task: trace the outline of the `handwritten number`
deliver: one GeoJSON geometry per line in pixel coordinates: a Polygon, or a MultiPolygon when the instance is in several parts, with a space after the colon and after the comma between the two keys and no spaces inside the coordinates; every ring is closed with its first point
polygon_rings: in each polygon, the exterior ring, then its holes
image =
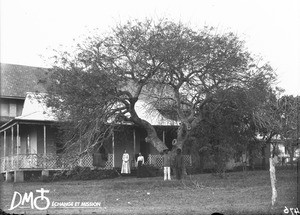
{"type": "Polygon", "coordinates": [[[286,215],[287,214],[291,213],[291,215],[295,215],[293,214],[298,215],[299,214],[300,215],[300,212],[298,207],[296,208],[287,208],[286,205],[283,211],[286,215]]]}
{"type": "Polygon", "coordinates": [[[293,209],[295,208],[290,208],[290,211],[292,215],[294,215],[293,209]]]}

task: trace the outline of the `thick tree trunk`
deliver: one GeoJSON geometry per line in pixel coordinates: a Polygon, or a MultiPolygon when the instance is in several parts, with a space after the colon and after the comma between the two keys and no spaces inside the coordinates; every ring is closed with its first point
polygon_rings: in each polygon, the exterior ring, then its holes
{"type": "Polygon", "coordinates": [[[289,155],[290,153],[290,157],[291,167],[294,168],[294,161],[293,163],[294,157],[294,147],[292,141],[291,143],[290,150],[289,155]]]}
{"type": "MultiPolygon", "coordinates": [[[[140,118],[139,118],[134,109],[134,108],[132,108],[130,114],[131,112],[131,121],[145,129],[147,133],[147,137],[145,139],[146,142],[151,144],[161,153],[166,149],[168,149],[166,145],[163,142],[163,141],[158,138],[157,133],[154,127],[148,122],[147,121],[140,118]]],[[[134,101],[132,104],[133,106],[134,107],[134,101]]]]}
{"type": "Polygon", "coordinates": [[[182,122],[178,129],[177,134],[176,144],[173,144],[173,148],[174,150],[179,149],[183,150],[183,147],[185,143],[190,135],[191,130],[193,129],[191,124],[186,123],[182,122]]]}
{"type": "Polygon", "coordinates": [[[175,145],[173,145],[173,150],[180,149],[182,150],[183,148],[184,143],[185,139],[181,137],[177,137],[177,139],[175,140],[177,140],[175,145]]]}
{"type": "Polygon", "coordinates": [[[270,156],[269,160],[270,168],[270,176],[272,192],[272,196],[271,201],[272,201],[272,205],[273,207],[276,201],[277,196],[276,183],[276,170],[275,168],[276,162],[274,154],[275,146],[271,144],[270,145],[270,156]]]}
{"type": "Polygon", "coordinates": [[[254,160],[253,155],[254,157],[253,150],[251,147],[249,150],[249,162],[250,170],[253,171],[254,169],[254,160]]]}
{"type": "Polygon", "coordinates": [[[157,133],[155,129],[151,124],[144,120],[141,120],[141,124],[140,125],[145,129],[147,133],[147,137],[145,139],[146,142],[152,144],[161,154],[164,150],[168,149],[166,145],[163,142],[163,141],[158,138],[157,133]]]}
{"type": "Polygon", "coordinates": [[[199,158],[199,169],[200,173],[203,173],[204,171],[204,167],[205,163],[204,154],[206,153],[202,152],[198,152],[199,158]]]}
{"type": "Polygon", "coordinates": [[[173,145],[173,149],[175,150],[177,149],[181,149],[182,151],[184,142],[186,140],[187,134],[186,127],[184,123],[182,123],[179,127],[177,133],[177,139],[176,144],[173,145]]]}
{"type": "Polygon", "coordinates": [[[273,207],[276,201],[277,195],[276,184],[276,180],[275,163],[274,158],[271,157],[269,160],[270,166],[270,175],[271,185],[272,191],[272,195],[271,202],[272,200],[272,205],[273,207]]]}
{"type": "Polygon", "coordinates": [[[266,156],[265,149],[266,151],[266,146],[264,145],[261,150],[262,156],[262,168],[265,169],[266,169],[266,156]]]}

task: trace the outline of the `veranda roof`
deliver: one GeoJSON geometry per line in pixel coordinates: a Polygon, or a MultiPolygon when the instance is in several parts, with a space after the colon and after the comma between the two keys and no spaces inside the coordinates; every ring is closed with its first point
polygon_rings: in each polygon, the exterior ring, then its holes
{"type": "MultiPolygon", "coordinates": [[[[24,104],[21,116],[16,117],[12,120],[0,127],[3,128],[7,126],[5,125],[11,124],[12,121],[48,121],[57,122],[58,118],[55,115],[51,110],[51,108],[47,107],[45,103],[41,98],[42,94],[40,93],[27,93],[24,104]]],[[[147,121],[151,124],[155,126],[177,126],[180,124],[176,121],[172,120],[165,117],[152,105],[143,100],[139,100],[135,105],[136,111],[139,117],[147,121]]]]}

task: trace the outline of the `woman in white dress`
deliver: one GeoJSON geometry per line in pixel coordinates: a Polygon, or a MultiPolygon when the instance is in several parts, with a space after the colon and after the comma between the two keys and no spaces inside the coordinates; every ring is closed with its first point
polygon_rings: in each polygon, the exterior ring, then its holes
{"type": "Polygon", "coordinates": [[[129,155],[126,151],[125,149],[122,159],[122,164],[121,173],[124,174],[130,174],[130,168],[129,155]]]}

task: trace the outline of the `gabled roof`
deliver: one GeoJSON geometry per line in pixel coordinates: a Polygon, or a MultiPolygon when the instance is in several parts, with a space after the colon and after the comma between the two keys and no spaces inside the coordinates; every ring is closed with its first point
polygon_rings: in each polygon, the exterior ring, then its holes
{"type": "Polygon", "coordinates": [[[22,115],[15,118],[15,119],[22,120],[42,121],[56,121],[58,120],[54,113],[51,110],[51,108],[47,107],[44,101],[41,99],[42,93],[27,93],[22,112],[22,115]]]}
{"type": "Polygon", "coordinates": [[[1,63],[0,86],[1,91],[0,96],[4,98],[6,97],[9,98],[13,97],[14,98],[25,98],[27,92],[45,92],[45,89],[42,83],[39,82],[39,79],[43,78],[47,73],[47,69],[43,68],[27,66],[1,63]]]}

